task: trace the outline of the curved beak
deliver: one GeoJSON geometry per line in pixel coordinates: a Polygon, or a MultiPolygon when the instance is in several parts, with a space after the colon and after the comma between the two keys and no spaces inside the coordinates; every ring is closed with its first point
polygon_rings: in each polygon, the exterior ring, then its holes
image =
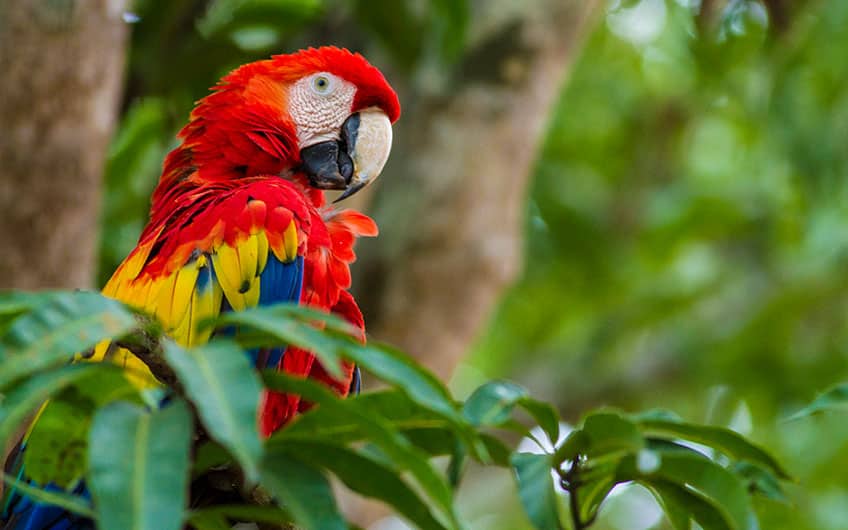
{"type": "Polygon", "coordinates": [[[321,189],[345,190],[334,203],[350,197],[376,179],[382,170],[390,153],[392,141],[392,128],[388,117],[383,111],[376,108],[370,108],[353,114],[346,119],[341,128],[339,140],[330,140],[311,145],[301,150],[302,168],[314,187],[321,189]]]}

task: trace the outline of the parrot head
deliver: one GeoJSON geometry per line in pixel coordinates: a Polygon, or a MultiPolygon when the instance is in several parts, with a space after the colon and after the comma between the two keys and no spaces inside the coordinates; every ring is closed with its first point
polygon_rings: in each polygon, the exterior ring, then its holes
{"type": "Polygon", "coordinates": [[[398,97],[379,71],[358,54],[334,47],[320,47],[243,65],[222,78],[211,94],[199,101],[191,115],[189,124],[180,132],[183,145],[170,155],[162,178],[178,182],[187,178],[179,169],[191,166],[193,181],[216,181],[260,174],[303,175],[313,188],[344,191],[338,200],[351,196],[377,178],[388,158],[392,142],[392,124],[401,115],[398,97]]]}

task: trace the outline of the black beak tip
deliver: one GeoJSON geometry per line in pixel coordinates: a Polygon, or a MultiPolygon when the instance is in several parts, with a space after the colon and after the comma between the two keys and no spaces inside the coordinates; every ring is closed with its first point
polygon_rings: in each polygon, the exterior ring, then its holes
{"type": "Polygon", "coordinates": [[[334,204],[338,203],[352,196],[366,186],[366,182],[359,182],[349,186],[340,196],[333,201],[333,205],[334,204]]]}

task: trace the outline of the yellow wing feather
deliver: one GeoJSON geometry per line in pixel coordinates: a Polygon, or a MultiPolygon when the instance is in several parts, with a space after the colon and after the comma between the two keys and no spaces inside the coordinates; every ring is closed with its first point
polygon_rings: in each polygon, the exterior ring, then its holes
{"type": "MultiPolygon", "coordinates": [[[[165,332],[181,345],[190,347],[208,341],[212,330],[198,330],[198,322],[217,316],[224,298],[235,311],[258,305],[260,293],[260,276],[272,251],[282,262],[290,262],[297,258],[298,242],[296,225],[293,221],[287,228],[277,245],[271,245],[264,230],[252,230],[237,237],[232,245],[218,238],[206,253],[192,253],[182,266],[163,276],[154,279],[142,273],[144,264],[149,254],[149,248],[133,252],[117,270],[103,290],[104,295],[114,298],[155,316],[161,323],[165,332]]],[[[140,388],[154,386],[158,383],[145,364],[128,351],[105,342],[98,345],[90,361],[108,360],[125,367],[131,380],[140,388]]]]}

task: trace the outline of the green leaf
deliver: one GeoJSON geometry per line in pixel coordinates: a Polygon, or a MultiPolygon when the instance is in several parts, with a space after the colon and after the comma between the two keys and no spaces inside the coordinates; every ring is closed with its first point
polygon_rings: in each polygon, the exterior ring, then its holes
{"type": "Polygon", "coordinates": [[[21,315],[29,311],[41,301],[46,295],[43,293],[32,293],[20,291],[0,291],[0,334],[4,334],[6,328],[9,323],[21,315]]]}
{"type": "Polygon", "coordinates": [[[562,528],[559,518],[557,499],[551,474],[553,462],[550,455],[526,453],[515,453],[511,458],[511,462],[515,471],[517,480],[520,500],[533,526],[540,530],[550,530],[562,528]]]}
{"type": "Polygon", "coordinates": [[[341,357],[345,357],[387,382],[397,386],[419,404],[444,416],[462,426],[466,423],[444,385],[433,375],[421,367],[407,355],[387,346],[363,345],[346,333],[350,327],[336,317],[330,317],[314,310],[301,310],[288,305],[226,313],[216,321],[217,325],[240,325],[239,333],[254,346],[257,339],[263,343],[271,339],[272,344],[290,344],[313,352],[332,375],[338,375],[341,357]],[[322,330],[316,328],[312,323],[319,319],[327,322],[328,329],[322,330]],[[246,332],[245,327],[255,330],[253,334],[246,332]]]}
{"type": "Polygon", "coordinates": [[[591,458],[619,452],[636,453],[644,446],[644,439],[635,424],[621,414],[613,412],[598,412],[587,415],[583,425],[582,430],[586,437],[585,454],[591,458]]]}
{"type": "Polygon", "coordinates": [[[104,530],[179,530],[182,526],[187,499],[189,454],[193,426],[190,412],[185,402],[177,400],[159,410],[150,412],[141,407],[125,402],[117,402],[100,409],[95,416],[90,433],[89,450],[90,472],[89,485],[98,510],[98,527],[104,530]]]}
{"type": "Polygon", "coordinates": [[[246,311],[226,312],[213,322],[218,326],[239,326],[239,331],[235,336],[242,344],[253,346],[266,345],[270,346],[291,345],[313,352],[332,377],[342,377],[340,349],[344,341],[323,331],[307,320],[326,322],[330,329],[343,329],[343,333],[351,331],[350,325],[338,318],[312,309],[300,310],[289,304],[280,304],[272,306],[252,308],[246,311]],[[260,334],[247,332],[244,327],[249,328],[260,334]]]}
{"type": "Polygon", "coordinates": [[[320,355],[319,350],[323,348],[333,349],[386,382],[396,386],[418,404],[447,418],[459,425],[467,425],[457,406],[442,383],[431,373],[424,369],[405,353],[384,345],[363,345],[346,335],[328,332],[321,332],[304,324],[299,324],[308,328],[322,336],[322,341],[313,343],[310,348],[320,355]]]}
{"type": "Polygon", "coordinates": [[[510,465],[510,450],[501,440],[487,433],[481,433],[480,437],[483,443],[486,447],[491,459],[490,463],[497,466],[506,467],[510,465]]]}
{"type": "Polygon", "coordinates": [[[555,452],[553,456],[555,464],[560,464],[569,460],[573,460],[586,451],[591,441],[588,435],[581,429],[575,429],[567,436],[563,443],[555,452]]]}
{"type": "Polygon", "coordinates": [[[557,442],[559,441],[560,431],[559,425],[560,421],[559,415],[555,408],[549,404],[529,397],[525,397],[519,401],[519,405],[532,416],[549,438],[552,446],[556,446],[557,442]]]}
{"type": "Polygon", "coordinates": [[[2,475],[2,480],[11,490],[26,496],[35,501],[60,507],[68,511],[82,516],[87,518],[94,519],[96,515],[89,502],[85,499],[76,495],[58,491],[47,491],[38,487],[34,486],[7,474],[1,471],[2,475]]]}
{"type": "Polygon", "coordinates": [[[23,376],[69,361],[75,354],[89,349],[103,340],[126,335],[136,324],[133,314],[116,301],[91,292],[57,292],[44,295],[31,311],[15,319],[0,340],[0,357],[3,363],[3,369],[0,373],[0,388],[23,376]]]}
{"type": "MultiPolygon", "coordinates": [[[[447,420],[413,401],[401,390],[393,389],[372,392],[350,397],[344,401],[346,407],[360,414],[370,414],[390,422],[395,429],[402,431],[413,429],[443,427],[450,424],[447,420]]],[[[288,437],[327,437],[335,440],[354,441],[360,440],[368,435],[361,430],[361,423],[352,418],[338,416],[334,410],[314,408],[301,416],[282,431],[288,437]]]]}
{"type": "Polygon", "coordinates": [[[16,316],[29,310],[41,300],[50,293],[35,293],[23,291],[9,290],[7,291],[0,291],[0,315],[4,316],[16,316]]]}
{"type": "Polygon", "coordinates": [[[715,426],[699,425],[681,422],[664,420],[645,420],[638,422],[645,435],[653,436],[674,437],[701,444],[720,451],[732,458],[738,460],[748,461],[770,470],[781,478],[787,479],[791,478],[789,474],[775,458],[766,451],[747,440],[741,435],[729,429],[715,426]]]}
{"type": "Polygon", "coordinates": [[[199,475],[214,467],[225,465],[232,463],[232,458],[229,452],[223,446],[212,440],[208,440],[200,445],[196,448],[193,460],[192,471],[193,475],[199,475]]]}
{"type": "Polygon", "coordinates": [[[371,343],[366,346],[350,340],[345,340],[344,355],[362,367],[386,382],[393,384],[403,391],[415,402],[442,415],[460,426],[467,424],[444,385],[431,373],[420,366],[410,357],[404,353],[385,345],[371,343]]]}
{"type": "Polygon", "coordinates": [[[792,421],[813,415],[818,413],[832,411],[848,410],[848,383],[841,383],[830,388],[820,395],[810,404],[789,417],[786,421],[792,421]]]}
{"type": "Polygon", "coordinates": [[[359,330],[347,321],[337,315],[295,303],[281,303],[271,305],[254,307],[238,312],[226,312],[208,323],[201,323],[201,326],[213,324],[217,326],[236,325],[246,325],[269,333],[273,336],[275,332],[274,323],[278,324],[282,321],[293,321],[307,325],[314,329],[324,329],[344,334],[357,335],[359,330]],[[317,323],[321,328],[314,328],[317,323]]]}
{"type": "Polygon", "coordinates": [[[0,443],[5,443],[19,430],[30,415],[36,412],[39,406],[53,395],[57,394],[67,387],[96,370],[106,368],[88,363],[71,365],[27,379],[9,391],[0,402],[0,443]]]}
{"type": "Polygon", "coordinates": [[[215,340],[205,345],[187,350],[170,341],[163,341],[163,353],[185,388],[187,397],[193,402],[204,425],[212,437],[227,448],[241,464],[249,481],[254,482],[258,479],[258,464],[262,457],[262,448],[257,429],[258,408],[262,386],[246,355],[238,345],[229,340],[215,340]]]}
{"type": "Polygon", "coordinates": [[[196,530],[231,530],[232,526],[229,522],[225,515],[217,512],[203,510],[192,513],[188,520],[189,524],[196,530]]]}
{"type": "MultiPolygon", "coordinates": [[[[393,429],[400,432],[416,446],[432,456],[452,454],[461,435],[457,428],[442,416],[422,407],[398,389],[366,393],[343,401],[345,410],[350,411],[343,414],[338,410],[325,407],[314,407],[275,435],[280,438],[305,440],[322,439],[340,443],[349,443],[368,440],[369,433],[358,418],[363,415],[380,418],[389,423],[393,429]]],[[[486,433],[478,433],[477,437],[486,449],[486,461],[502,466],[508,466],[509,451],[501,441],[486,433]]],[[[481,455],[472,451],[471,455],[479,460],[481,455]]]]}
{"type": "Polygon", "coordinates": [[[761,495],[769,499],[780,502],[789,502],[778,479],[770,472],[756,465],[746,462],[736,462],[732,468],[733,472],[745,479],[748,484],[748,490],[761,495]]]}
{"type": "Polygon", "coordinates": [[[691,530],[691,520],[695,521],[705,530],[728,530],[732,528],[725,519],[719,508],[711,503],[708,499],[704,498],[687,488],[669,481],[661,480],[640,481],[654,494],[675,530],[691,530]]]}
{"type": "Polygon", "coordinates": [[[659,450],[661,460],[659,467],[649,473],[640,473],[634,457],[629,457],[621,466],[618,480],[651,481],[661,479],[689,489],[715,506],[728,526],[733,530],[755,530],[757,526],[756,518],[745,485],[741,479],[728,470],[698,453],[682,451],[672,447],[667,451],[659,450]]]}
{"type": "MultiPolygon", "coordinates": [[[[340,417],[347,417],[360,423],[363,431],[368,433],[368,440],[380,448],[397,469],[407,470],[414,477],[418,484],[439,507],[441,517],[448,526],[459,526],[452,499],[450,487],[442,476],[431,466],[425,453],[415,447],[386,421],[379,417],[350,406],[348,400],[342,400],[324,386],[311,381],[276,372],[265,370],[263,377],[269,389],[297,394],[340,417]]],[[[280,434],[273,436],[272,440],[278,436],[285,437],[285,430],[280,434]]]]}
{"type": "Polygon", "coordinates": [[[459,487],[467,456],[464,446],[459,443],[454,443],[454,449],[451,453],[449,463],[446,471],[450,485],[453,489],[457,489],[459,487]]]}
{"type": "Polygon", "coordinates": [[[42,409],[27,441],[26,450],[23,454],[24,468],[29,479],[41,484],[53,483],[62,488],[67,488],[85,475],[87,464],[88,433],[95,406],[93,402],[73,392],[67,392],[62,397],[52,400],[42,409]]]}
{"type": "Polygon", "coordinates": [[[578,492],[578,506],[581,521],[588,521],[594,519],[602,503],[606,498],[618,482],[615,477],[615,468],[610,466],[610,472],[601,476],[585,482],[581,481],[578,492]]]}
{"type": "Polygon", "coordinates": [[[331,530],[348,529],[347,525],[337,508],[329,482],[320,470],[298,459],[277,451],[273,453],[267,452],[261,464],[261,482],[292,515],[296,522],[308,530],[331,530]]]}
{"type": "Polygon", "coordinates": [[[510,419],[513,411],[516,406],[524,408],[539,424],[548,436],[553,446],[557,443],[559,435],[559,418],[555,410],[548,404],[532,399],[524,388],[514,383],[505,381],[494,381],[485,384],[475,390],[465,403],[463,407],[463,414],[473,425],[480,426],[484,425],[501,426],[510,419]]]}
{"type": "Polygon", "coordinates": [[[516,404],[528,395],[526,389],[514,383],[503,381],[494,381],[485,384],[475,390],[463,405],[463,413],[468,420],[476,426],[489,425],[499,425],[509,419],[516,404]]]}
{"type": "MultiPolygon", "coordinates": [[[[193,511],[189,519],[192,524],[199,518],[204,521],[207,526],[220,520],[226,523],[227,519],[232,519],[243,522],[253,522],[282,525],[292,523],[292,516],[280,507],[274,506],[248,505],[234,505],[220,505],[193,511]]],[[[230,530],[231,525],[227,524],[225,529],[230,530]]]]}
{"type": "Polygon", "coordinates": [[[343,446],[327,442],[307,441],[293,441],[289,440],[273,444],[269,451],[271,455],[281,452],[300,459],[310,464],[326,469],[336,475],[347,487],[365,496],[382,500],[422,530],[445,528],[431,514],[428,506],[400,477],[398,472],[370,457],[343,446]]]}
{"type": "MultiPolygon", "coordinates": [[[[68,487],[84,476],[87,466],[88,432],[96,408],[119,398],[135,398],[140,403],[138,389],[128,382],[121,368],[110,363],[87,363],[73,366],[88,366],[81,372],[76,371],[73,383],[63,390],[61,385],[42,387],[55,392],[41,409],[27,439],[27,450],[22,454],[27,477],[37,483],[45,484],[51,482],[61,487],[68,487]]],[[[65,367],[74,371],[79,369],[65,367]]],[[[39,380],[43,375],[34,379],[39,380]]]]}

